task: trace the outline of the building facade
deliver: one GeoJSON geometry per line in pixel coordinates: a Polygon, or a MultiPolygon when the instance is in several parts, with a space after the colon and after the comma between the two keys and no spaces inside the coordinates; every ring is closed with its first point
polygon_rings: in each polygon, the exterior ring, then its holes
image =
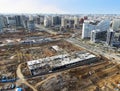
{"type": "Polygon", "coordinates": [[[102,20],[101,22],[97,24],[96,29],[100,29],[102,31],[107,31],[110,27],[110,20],[102,20]]]}
{"type": "Polygon", "coordinates": [[[74,17],[74,28],[78,28],[79,26],[79,18],[78,17],[74,17]]]}
{"type": "Polygon", "coordinates": [[[18,27],[22,27],[23,25],[23,23],[22,16],[18,15],[15,16],[16,26],[18,27]]]}
{"type": "Polygon", "coordinates": [[[91,33],[91,41],[93,42],[97,42],[106,41],[107,35],[107,31],[100,31],[99,29],[97,30],[93,30],[91,33]]]}
{"type": "Polygon", "coordinates": [[[84,23],[83,24],[82,35],[82,39],[89,38],[91,37],[91,33],[93,29],[94,31],[96,28],[96,26],[88,23],[86,22],[84,23]]]}
{"type": "Polygon", "coordinates": [[[14,16],[6,16],[7,18],[8,27],[11,27],[16,26],[16,21],[14,16]]]}
{"type": "Polygon", "coordinates": [[[61,25],[61,17],[59,16],[53,16],[52,19],[52,26],[61,25]]]}
{"type": "Polygon", "coordinates": [[[48,16],[45,16],[44,21],[44,25],[45,27],[49,27],[52,26],[52,17],[48,16]]]}
{"type": "Polygon", "coordinates": [[[91,33],[94,29],[94,31],[99,29],[101,31],[107,31],[110,27],[110,21],[108,20],[103,20],[101,21],[97,24],[96,22],[95,24],[90,22],[85,22],[83,23],[82,34],[82,39],[89,38],[91,37],[91,33]]]}
{"type": "Polygon", "coordinates": [[[3,16],[0,16],[0,33],[2,33],[3,32],[4,22],[3,16]]]}
{"type": "Polygon", "coordinates": [[[29,20],[28,23],[28,30],[31,32],[35,31],[35,25],[34,20],[29,20]]]}
{"type": "Polygon", "coordinates": [[[107,41],[106,41],[108,46],[109,44],[111,46],[114,41],[114,37],[115,33],[113,30],[114,29],[111,29],[107,31],[107,41]]]}
{"type": "Polygon", "coordinates": [[[112,29],[115,31],[119,31],[120,29],[120,19],[114,19],[112,25],[112,29]]]}

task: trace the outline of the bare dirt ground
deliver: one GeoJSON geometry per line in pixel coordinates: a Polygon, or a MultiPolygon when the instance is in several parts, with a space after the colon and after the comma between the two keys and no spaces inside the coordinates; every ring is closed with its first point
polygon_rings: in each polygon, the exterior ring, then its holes
{"type": "Polygon", "coordinates": [[[120,89],[119,85],[120,83],[120,65],[115,64],[110,62],[105,61],[97,64],[96,64],[88,66],[80,67],[68,70],[69,71],[61,72],[61,74],[57,75],[56,76],[51,78],[52,79],[45,78],[48,80],[44,80],[44,84],[42,81],[42,84],[36,84],[36,89],[37,87],[38,91],[114,91],[116,89],[120,89]]]}

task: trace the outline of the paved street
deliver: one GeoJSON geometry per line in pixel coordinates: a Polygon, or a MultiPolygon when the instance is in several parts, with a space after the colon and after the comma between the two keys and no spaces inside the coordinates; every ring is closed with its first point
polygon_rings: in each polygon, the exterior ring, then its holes
{"type": "Polygon", "coordinates": [[[78,40],[73,38],[68,38],[70,39],[66,39],[67,41],[73,43],[75,45],[85,49],[95,54],[98,54],[99,56],[99,54],[104,56],[111,60],[113,60],[118,63],[120,63],[120,57],[119,57],[113,53],[109,54],[111,53],[105,53],[104,50],[97,48],[99,47],[93,47],[95,46],[88,45],[78,40]]]}

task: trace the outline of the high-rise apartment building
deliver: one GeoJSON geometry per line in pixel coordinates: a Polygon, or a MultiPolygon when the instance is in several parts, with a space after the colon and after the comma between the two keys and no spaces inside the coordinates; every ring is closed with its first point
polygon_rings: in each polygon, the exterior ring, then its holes
{"type": "Polygon", "coordinates": [[[6,16],[7,18],[8,27],[16,26],[16,21],[14,16],[6,16]]]}
{"type": "Polygon", "coordinates": [[[64,16],[61,20],[61,27],[64,28],[73,28],[74,26],[74,19],[64,18],[64,16]]]}
{"type": "Polygon", "coordinates": [[[107,41],[106,41],[108,45],[112,45],[112,44],[114,41],[115,30],[114,32],[113,29],[111,29],[107,31],[107,41]]]}
{"type": "Polygon", "coordinates": [[[23,28],[27,29],[28,27],[28,25],[29,17],[28,17],[24,15],[20,16],[22,17],[23,28]]]}
{"type": "Polygon", "coordinates": [[[110,21],[108,20],[102,20],[102,21],[98,23],[94,23],[88,22],[88,21],[83,23],[82,35],[82,39],[86,38],[90,38],[91,36],[91,32],[94,30],[100,29],[98,30],[103,31],[107,31],[110,27],[110,21]]]}
{"type": "Polygon", "coordinates": [[[97,24],[96,29],[100,29],[102,31],[107,31],[110,27],[110,20],[102,20],[101,22],[97,24]]]}
{"type": "Polygon", "coordinates": [[[79,26],[79,18],[78,17],[74,17],[74,28],[78,28],[79,26]]]}
{"type": "Polygon", "coordinates": [[[112,29],[115,31],[119,31],[120,29],[120,19],[114,19],[112,25],[112,29]]]}
{"type": "Polygon", "coordinates": [[[22,16],[18,15],[15,16],[16,26],[18,27],[22,27],[23,25],[23,21],[22,16]]]}
{"type": "Polygon", "coordinates": [[[91,24],[87,22],[84,22],[83,24],[82,35],[82,39],[86,38],[90,38],[91,36],[91,31],[96,29],[96,26],[91,24]]]}
{"type": "Polygon", "coordinates": [[[107,31],[100,31],[98,28],[97,30],[93,30],[91,33],[91,41],[94,42],[106,41],[107,35],[107,31]]]}
{"type": "Polygon", "coordinates": [[[3,16],[0,16],[0,33],[4,32],[3,31],[4,24],[4,20],[3,16]]]}
{"type": "Polygon", "coordinates": [[[28,30],[32,32],[33,31],[35,31],[35,22],[33,17],[31,16],[30,15],[28,22],[28,30]]]}
{"type": "Polygon", "coordinates": [[[59,16],[53,16],[52,19],[52,26],[61,25],[61,17],[59,16]]]}
{"type": "Polygon", "coordinates": [[[45,16],[44,19],[44,26],[47,27],[52,26],[52,17],[48,16],[45,16]]]}
{"type": "Polygon", "coordinates": [[[61,22],[61,27],[65,27],[67,24],[67,20],[66,19],[62,17],[61,22]]]}

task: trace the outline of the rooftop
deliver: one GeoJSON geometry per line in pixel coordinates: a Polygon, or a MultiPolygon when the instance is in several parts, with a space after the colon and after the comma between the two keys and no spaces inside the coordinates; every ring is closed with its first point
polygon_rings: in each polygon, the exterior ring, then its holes
{"type": "Polygon", "coordinates": [[[86,60],[87,59],[93,58],[97,56],[94,55],[86,52],[86,53],[81,52],[83,53],[80,52],[78,53],[76,53],[72,55],[66,54],[60,55],[49,57],[48,57],[41,59],[29,61],[28,60],[27,64],[30,70],[33,69],[37,69],[35,68],[46,66],[44,65],[49,65],[51,67],[57,67],[62,66],[73,63],[86,60]]]}

